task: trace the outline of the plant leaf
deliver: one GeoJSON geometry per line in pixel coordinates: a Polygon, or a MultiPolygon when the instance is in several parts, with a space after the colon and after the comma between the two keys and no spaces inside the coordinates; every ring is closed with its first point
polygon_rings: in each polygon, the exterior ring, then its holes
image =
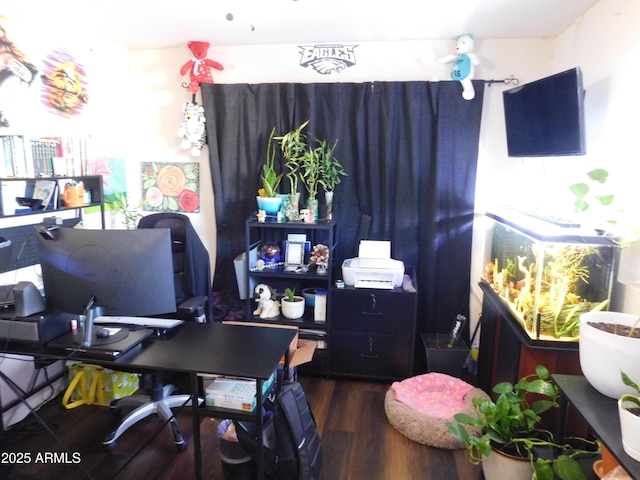
{"type": "Polygon", "coordinates": [[[577,197],[581,198],[588,194],[589,190],[590,190],[588,185],[584,183],[578,183],[569,187],[569,188],[577,197]]]}
{"type": "Polygon", "coordinates": [[[565,455],[559,455],[553,462],[553,471],[563,480],[586,480],[586,475],[576,460],[569,456],[565,455]]]}
{"type": "Polygon", "coordinates": [[[606,206],[610,205],[614,199],[614,195],[605,195],[603,196],[596,196],[595,199],[598,200],[601,205],[606,206]]]}
{"type": "Polygon", "coordinates": [[[604,184],[608,176],[608,172],[603,169],[599,168],[591,171],[587,173],[587,174],[591,180],[597,182],[601,184],[604,184]]]}

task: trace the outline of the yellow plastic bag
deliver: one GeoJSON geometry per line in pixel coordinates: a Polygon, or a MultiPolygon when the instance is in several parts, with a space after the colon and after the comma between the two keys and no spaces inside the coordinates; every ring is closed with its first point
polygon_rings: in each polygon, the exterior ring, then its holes
{"type": "Polygon", "coordinates": [[[74,408],[81,405],[95,405],[108,406],[111,401],[131,395],[139,388],[139,374],[115,371],[98,365],[80,363],[76,363],[69,368],[70,383],[63,396],[62,404],[68,409],[74,408]]]}

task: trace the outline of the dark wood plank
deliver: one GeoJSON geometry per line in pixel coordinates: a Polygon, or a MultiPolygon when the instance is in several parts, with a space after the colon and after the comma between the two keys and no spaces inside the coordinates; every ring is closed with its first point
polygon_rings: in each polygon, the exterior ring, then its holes
{"type": "MultiPolygon", "coordinates": [[[[323,462],[321,480],[346,479],[360,480],[433,479],[480,480],[481,468],[468,463],[465,450],[442,450],[419,444],[408,439],[394,429],[387,420],[384,408],[384,395],[391,384],[353,380],[303,376],[299,379],[309,399],[322,438],[323,462]]],[[[121,437],[114,452],[107,452],[101,442],[117,421],[106,407],[83,406],[67,411],[56,398],[39,410],[39,414],[51,425],[54,433],[74,452],[79,452],[81,464],[56,462],[15,465],[0,465],[0,478],[10,480],[81,480],[92,478],[97,480],[118,479],[172,480],[179,478],[194,478],[193,447],[184,452],[177,452],[167,428],[154,418],[145,419],[121,437]],[[143,444],[148,444],[136,458],[129,459],[143,444]]],[[[38,454],[53,453],[61,455],[64,450],[49,433],[30,419],[0,435],[0,452],[29,453],[33,460],[38,454]]],[[[203,418],[201,422],[203,472],[206,480],[223,479],[223,468],[218,449],[217,429],[219,419],[203,418]]],[[[184,435],[191,441],[192,427],[189,408],[177,413],[178,423],[184,435]]]]}

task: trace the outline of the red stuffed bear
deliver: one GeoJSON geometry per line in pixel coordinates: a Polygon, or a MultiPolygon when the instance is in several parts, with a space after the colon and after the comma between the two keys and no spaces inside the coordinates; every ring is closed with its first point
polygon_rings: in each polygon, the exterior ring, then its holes
{"type": "Polygon", "coordinates": [[[191,93],[195,95],[197,92],[201,83],[213,83],[213,79],[211,75],[210,68],[214,68],[221,71],[225,68],[221,64],[213,60],[206,58],[207,53],[210,46],[209,42],[193,41],[189,41],[188,47],[194,56],[182,66],[180,70],[180,75],[185,75],[189,72],[191,81],[188,88],[191,93]]]}

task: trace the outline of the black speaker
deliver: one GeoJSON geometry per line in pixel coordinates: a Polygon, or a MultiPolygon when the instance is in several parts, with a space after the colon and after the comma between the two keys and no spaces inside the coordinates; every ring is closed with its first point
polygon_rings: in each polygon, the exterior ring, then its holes
{"type": "Polygon", "coordinates": [[[23,281],[16,284],[13,289],[13,294],[16,317],[27,317],[37,313],[44,312],[47,308],[45,303],[39,291],[32,282],[23,281]]]}

